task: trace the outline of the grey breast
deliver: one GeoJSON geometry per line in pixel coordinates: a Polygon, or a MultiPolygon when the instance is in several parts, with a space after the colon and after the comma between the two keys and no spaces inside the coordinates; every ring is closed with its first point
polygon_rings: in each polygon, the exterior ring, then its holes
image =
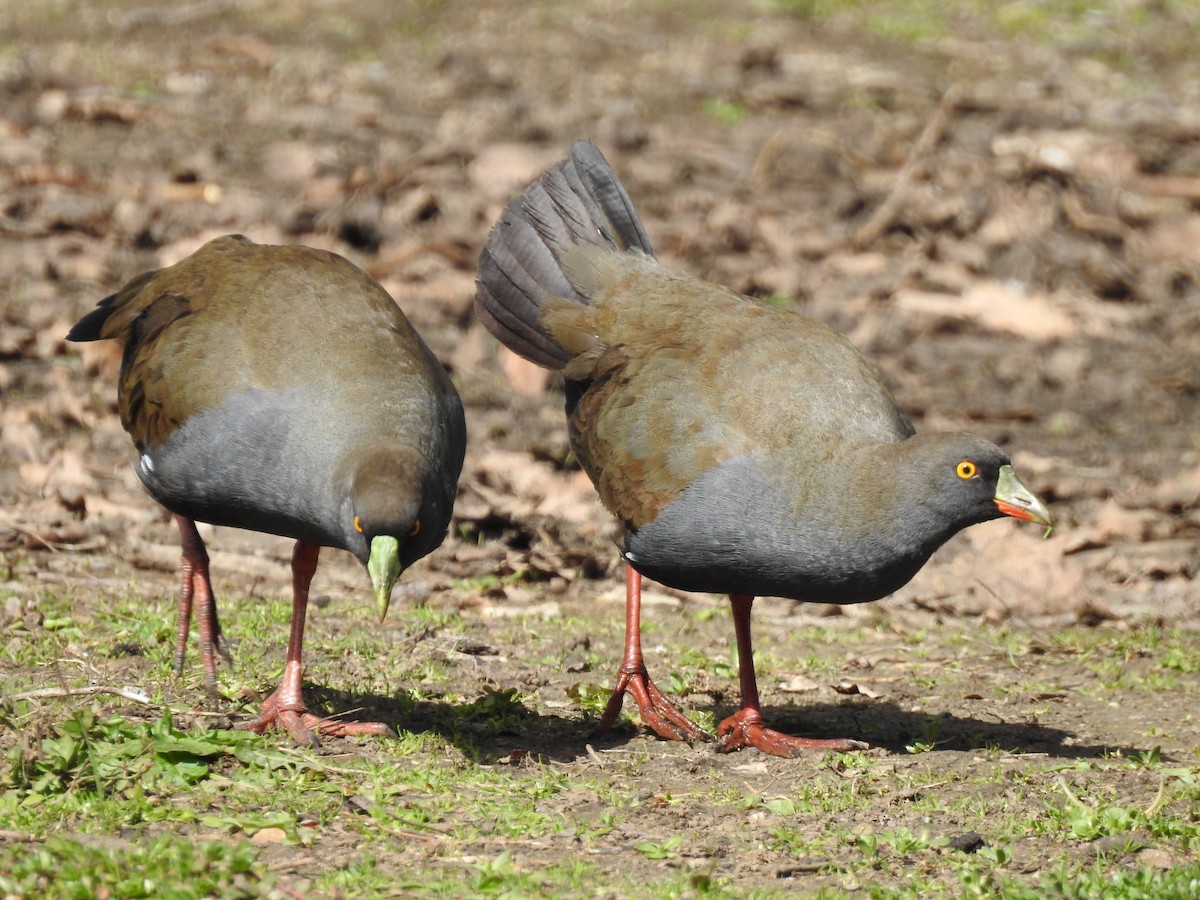
{"type": "Polygon", "coordinates": [[[824,496],[811,496],[802,510],[777,482],[770,479],[755,458],[746,456],[726,461],[694,481],[649,524],[626,537],[625,556],[642,574],[668,585],[685,590],[786,597],[799,600],[845,604],[876,600],[904,585],[929,557],[929,549],[915,547],[900,553],[888,534],[865,529],[846,530],[846,496],[833,488],[824,496]]]}

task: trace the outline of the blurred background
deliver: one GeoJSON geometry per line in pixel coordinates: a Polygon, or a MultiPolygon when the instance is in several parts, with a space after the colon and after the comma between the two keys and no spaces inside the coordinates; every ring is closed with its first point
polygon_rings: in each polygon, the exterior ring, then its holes
{"type": "MultiPolygon", "coordinates": [[[[1002,444],[1062,523],[1051,539],[1004,521],[961,534],[899,596],[850,617],[918,610],[946,616],[1101,622],[1141,615],[1177,622],[1189,618],[1200,533],[1200,212],[1200,87],[1195,50],[1200,11],[1191,3],[1114,0],[1092,3],[776,2],[315,2],[49,2],[0,4],[0,586],[9,620],[25,614],[46,585],[67,585],[83,596],[130,590],[169,596],[178,554],[173,524],[143,493],[128,465],[132,451],[115,415],[117,348],[63,343],[68,326],[136,273],[175,262],[219,233],[327,247],[345,255],[383,282],[448,367],[467,405],[472,439],[450,540],[406,579],[409,599],[468,609],[608,598],[615,628],[620,590],[612,524],[568,452],[558,384],[502,351],[473,319],[474,266],[485,235],[506,201],[577,138],[596,140],[622,177],[664,262],[834,324],[874,360],[920,429],[967,428],[1002,444]]],[[[223,595],[285,593],[289,542],[225,529],[210,542],[223,595]]],[[[357,604],[366,598],[360,569],[347,555],[318,574],[318,591],[357,604]]],[[[718,603],[659,591],[665,602],[718,603]]]]}
{"type": "MultiPolygon", "coordinates": [[[[224,896],[697,896],[707,891],[984,895],[1017,878],[1014,896],[1114,896],[1112,884],[1179,867],[1175,893],[1144,887],[1130,897],[1196,893],[1196,578],[1200,546],[1200,5],[1182,0],[827,2],[823,0],[579,0],[575,2],[0,0],[0,885],[16,895],[196,892],[224,896]],[[791,733],[865,738],[875,750],[783,760],[654,740],[630,716],[601,741],[591,735],[620,657],[624,594],[611,520],[568,450],[559,383],[501,349],[473,317],[474,268],[486,235],[505,202],[578,139],[595,140],[622,179],[663,262],[839,327],[874,361],[919,429],[968,429],[1001,444],[1059,522],[1052,537],[1007,519],[967,529],[891,599],[846,609],[764,598],[755,604],[756,664],[770,721],[791,733]],[[313,585],[305,657],[309,703],[394,723],[399,741],[330,740],[320,753],[221,729],[246,719],[280,670],[288,615],[290,540],[202,525],[234,664],[218,668],[222,701],[203,696],[194,641],[181,679],[171,675],[179,546],[175,526],[138,485],[116,410],[117,347],[63,341],[71,324],[126,281],[228,233],[334,249],[380,279],[448,368],[466,404],[471,441],[448,540],[401,578],[385,625],[376,625],[363,568],[346,553],[326,552],[313,585]]],[[[647,585],[644,629],[649,669],[689,716],[710,730],[738,704],[736,656],[726,599],[647,585]]]]}

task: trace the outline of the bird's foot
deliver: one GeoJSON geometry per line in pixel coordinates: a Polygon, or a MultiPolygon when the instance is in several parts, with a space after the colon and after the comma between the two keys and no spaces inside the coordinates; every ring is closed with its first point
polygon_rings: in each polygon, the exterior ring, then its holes
{"type": "Polygon", "coordinates": [[[237,726],[239,730],[247,730],[261,735],[274,726],[286,730],[297,744],[317,748],[321,745],[317,735],[347,736],[360,735],[397,737],[395,731],[383,722],[351,722],[319,717],[309,712],[302,699],[283,700],[278,689],[261,705],[258,716],[252,720],[237,726]]]}
{"type": "Polygon", "coordinates": [[[618,679],[600,722],[595,730],[595,734],[603,734],[612,726],[621,710],[625,693],[631,694],[638,706],[642,722],[663,739],[691,742],[711,742],[715,739],[680,713],[652,681],[644,667],[629,668],[623,667],[618,674],[618,679]]]}
{"type": "Polygon", "coordinates": [[[848,739],[814,739],[790,736],[765,727],[760,710],[744,708],[721,722],[718,728],[719,741],[717,751],[723,753],[731,753],[751,746],[766,754],[788,758],[798,757],[810,751],[848,751],[869,749],[865,742],[848,739]]]}

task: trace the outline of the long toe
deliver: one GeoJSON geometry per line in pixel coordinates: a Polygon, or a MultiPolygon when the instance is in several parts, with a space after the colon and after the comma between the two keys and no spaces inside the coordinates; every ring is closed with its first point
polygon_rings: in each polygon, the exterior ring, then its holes
{"type": "Polygon", "coordinates": [[[320,736],[376,736],[396,739],[398,735],[390,726],[381,722],[348,722],[320,717],[306,711],[289,710],[282,710],[278,715],[275,724],[288,732],[297,745],[320,749],[320,736]]]}
{"type": "Polygon", "coordinates": [[[380,722],[351,722],[318,717],[312,714],[306,713],[303,717],[306,725],[322,735],[341,736],[376,736],[397,739],[398,735],[388,724],[380,722]]]}
{"type": "Polygon", "coordinates": [[[282,702],[277,691],[264,701],[257,717],[236,727],[261,734],[272,728],[278,728],[287,732],[298,745],[316,748],[320,747],[319,735],[334,736],[349,736],[362,735],[397,738],[396,732],[385,723],[349,721],[320,717],[309,712],[303,701],[282,702]]]}
{"type": "Polygon", "coordinates": [[[868,743],[850,739],[816,739],[790,736],[766,727],[757,711],[743,709],[721,722],[718,731],[720,738],[717,748],[718,752],[728,753],[751,747],[769,755],[787,758],[794,758],[812,751],[851,751],[868,749],[868,743]]]}
{"type": "Polygon", "coordinates": [[[690,743],[703,742],[714,742],[716,738],[697,726],[677,710],[647,674],[631,683],[630,688],[638,705],[642,721],[662,737],[665,729],[679,736],[670,739],[686,741],[690,743]]]}
{"type": "Polygon", "coordinates": [[[621,708],[624,695],[630,694],[637,704],[643,724],[663,739],[690,742],[714,742],[715,738],[697,726],[677,710],[644,671],[621,672],[605,713],[595,731],[598,735],[604,733],[610,728],[621,708]]]}

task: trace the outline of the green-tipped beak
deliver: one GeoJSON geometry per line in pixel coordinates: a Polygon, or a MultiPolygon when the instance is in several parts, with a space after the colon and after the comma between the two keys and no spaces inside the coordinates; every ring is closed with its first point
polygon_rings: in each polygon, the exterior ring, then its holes
{"type": "Polygon", "coordinates": [[[389,606],[392,589],[402,570],[399,555],[399,542],[397,538],[389,536],[378,536],[371,540],[371,550],[367,566],[375,594],[376,606],[381,623],[386,616],[389,606]]]}
{"type": "Polygon", "coordinates": [[[1050,529],[1053,525],[1048,509],[1019,479],[1010,465],[1005,465],[1000,468],[994,501],[1002,514],[1043,525],[1050,529]]]}

